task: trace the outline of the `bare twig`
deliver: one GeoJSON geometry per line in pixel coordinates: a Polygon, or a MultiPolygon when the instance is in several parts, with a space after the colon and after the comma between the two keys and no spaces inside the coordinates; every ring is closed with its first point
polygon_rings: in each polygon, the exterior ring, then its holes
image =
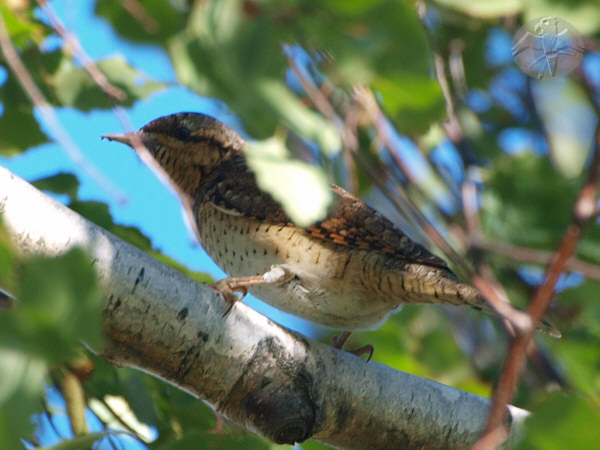
{"type": "MultiPolygon", "coordinates": [[[[545,265],[550,263],[554,254],[549,251],[540,250],[523,247],[503,242],[496,242],[483,238],[480,240],[472,241],[472,245],[479,248],[490,251],[494,253],[520,262],[545,265]]],[[[600,266],[582,261],[574,256],[573,256],[566,261],[565,270],[573,272],[578,272],[587,278],[600,281],[600,266]]]]}
{"type": "MultiPolygon", "coordinates": [[[[560,245],[554,255],[551,262],[546,271],[545,279],[532,296],[527,312],[535,324],[540,319],[551,303],[557,281],[566,267],[567,263],[574,253],[583,230],[594,216],[598,199],[598,182],[600,175],[600,125],[596,131],[595,147],[587,178],[575,202],[572,223],[567,227],[560,245]]],[[[518,333],[511,343],[506,361],[493,397],[493,402],[485,432],[483,436],[474,448],[479,449],[493,448],[500,444],[505,436],[503,429],[507,416],[506,407],[513,399],[518,382],[524,369],[526,357],[526,351],[533,334],[533,329],[518,333]]]]}
{"type": "Polygon", "coordinates": [[[144,30],[150,34],[157,34],[160,28],[160,23],[151,16],[140,1],[136,0],[123,0],[121,3],[122,7],[144,28],[144,30]]]}
{"type": "Polygon", "coordinates": [[[444,60],[437,52],[434,56],[434,65],[436,77],[442,90],[446,104],[447,121],[441,124],[446,135],[454,145],[464,162],[465,166],[469,166],[475,163],[476,159],[471,151],[468,147],[461,125],[456,114],[454,102],[446,75],[446,69],[444,60]]]}
{"type": "MultiPolygon", "coordinates": [[[[514,334],[514,329],[511,325],[515,326],[520,329],[531,327],[532,323],[526,313],[520,311],[512,306],[502,286],[494,279],[493,272],[490,267],[481,260],[475,261],[476,271],[470,275],[471,281],[478,289],[498,314],[505,318],[508,323],[506,325],[510,332],[514,334]]],[[[469,181],[465,181],[461,187],[463,211],[467,230],[467,240],[469,245],[480,239],[481,232],[479,216],[477,212],[477,193],[475,185],[469,181]]]]}
{"type": "Polygon", "coordinates": [[[118,101],[124,101],[127,97],[125,92],[119,88],[111,84],[106,77],[97,66],[85,52],[78,40],[70,31],[63,26],[60,20],[50,5],[46,0],[36,0],[39,5],[46,15],[56,33],[63,39],[64,43],[70,47],[73,52],[75,57],[83,64],[83,66],[93,80],[105,93],[111,100],[118,101]]]}
{"type": "Polygon", "coordinates": [[[288,56],[288,61],[291,68],[297,77],[302,87],[310,100],[319,112],[330,121],[335,126],[339,133],[342,140],[342,147],[344,159],[347,169],[347,189],[354,193],[358,192],[358,184],[356,170],[352,157],[353,149],[358,149],[358,140],[355,128],[349,126],[337,112],[325,94],[314,84],[312,80],[308,79],[298,65],[296,60],[292,56],[288,56]]]}

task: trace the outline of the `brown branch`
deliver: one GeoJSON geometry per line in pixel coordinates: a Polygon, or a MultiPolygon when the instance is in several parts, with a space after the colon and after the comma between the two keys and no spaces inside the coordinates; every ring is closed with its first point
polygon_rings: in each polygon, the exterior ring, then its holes
{"type": "Polygon", "coordinates": [[[12,309],[14,307],[14,303],[15,301],[14,297],[2,289],[0,287],[0,311],[12,309]]]}
{"type": "MultiPolygon", "coordinates": [[[[527,312],[534,323],[540,320],[552,301],[556,284],[560,276],[565,269],[569,260],[574,253],[584,228],[594,216],[598,199],[598,182],[600,175],[600,124],[596,130],[595,148],[587,179],[581,189],[575,202],[572,222],[567,228],[564,234],[560,245],[553,257],[551,263],[547,269],[544,281],[533,294],[527,312]]],[[[492,406],[484,434],[474,447],[478,450],[497,447],[504,439],[506,433],[500,433],[506,423],[507,413],[506,405],[513,400],[517,385],[525,366],[527,346],[532,338],[533,330],[529,329],[517,334],[511,343],[504,367],[502,371],[498,385],[494,393],[492,406]]]]}

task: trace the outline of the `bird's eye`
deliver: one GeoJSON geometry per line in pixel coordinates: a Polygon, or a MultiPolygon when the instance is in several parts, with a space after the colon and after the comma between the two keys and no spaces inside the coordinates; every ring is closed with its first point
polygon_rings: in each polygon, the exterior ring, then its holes
{"type": "Polygon", "coordinates": [[[184,141],[189,139],[191,135],[191,132],[189,128],[185,127],[178,127],[174,129],[172,134],[176,139],[180,140],[184,140],[184,141]]]}

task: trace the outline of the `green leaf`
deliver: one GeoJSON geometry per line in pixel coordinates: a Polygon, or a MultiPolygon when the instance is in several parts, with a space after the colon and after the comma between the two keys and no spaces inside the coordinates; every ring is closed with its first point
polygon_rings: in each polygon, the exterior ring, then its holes
{"type": "Polygon", "coordinates": [[[486,235],[501,241],[539,248],[554,249],[571,218],[570,212],[578,189],[578,184],[559,175],[551,165],[547,157],[536,156],[531,153],[523,153],[513,156],[504,155],[496,160],[495,171],[491,172],[482,196],[482,223],[486,235]]]}
{"type": "Polygon", "coordinates": [[[19,90],[11,95],[7,95],[6,84],[0,90],[0,100],[2,100],[3,111],[0,117],[0,155],[7,156],[11,156],[22,152],[32,147],[45,143],[49,141],[46,135],[42,132],[38,123],[33,114],[33,108],[28,98],[23,95],[19,86],[15,88],[19,90]]]}
{"type": "MultiPolygon", "coordinates": [[[[110,433],[104,432],[100,432],[96,433],[90,433],[82,435],[77,436],[69,439],[65,439],[60,442],[52,447],[46,448],[46,450],[78,450],[86,448],[90,448],[91,449],[97,447],[94,444],[103,439],[108,437],[110,433]]],[[[113,446],[115,441],[111,441],[113,446]]]]}
{"type": "Polygon", "coordinates": [[[437,4],[454,9],[470,16],[485,19],[489,19],[502,17],[510,15],[515,15],[523,8],[523,2],[520,0],[489,0],[483,1],[461,0],[434,0],[437,4]]]}
{"type": "Polygon", "coordinates": [[[99,17],[103,17],[109,21],[116,32],[125,38],[135,42],[162,44],[173,34],[185,27],[185,10],[178,11],[174,6],[175,3],[184,4],[180,2],[160,0],[144,0],[144,2],[136,3],[134,9],[127,9],[125,2],[117,2],[110,0],[98,0],[96,4],[96,13],[99,17]]]}
{"type": "Polygon", "coordinates": [[[31,184],[40,190],[52,192],[56,194],[63,194],[69,196],[72,202],[77,199],[80,183],[76,176],[73,174],[63,172],[31,182],[31,184]]]}
{"type": "Polygon", "coordinates": [[[327,156],[331,156],[337,152],[341,147],[340,137],[331,123],[327,121],[320,115],[305,107],[291,91],[279,81],[275,80],[265,80],[257,85],[257,91],[269,105],[281,118],[286,125],[296,134],[305,138],[317,144],[322,152],[327,156]]]}
{"type": "MultiPolygon", "coordinates": [[[[303,450],[329,450],[332,448],[331,447],[313,440],[308,440],[310,441],[303,442],[300,447],[303,450]]],[[[350,3],[352,2],[347,2],[350,3]]]]}
{"type": "MultiPolygon", "coordinates": [[[[52,83],[56,97],[62,105],[75,107],[80,110],[87,111],[98,108],[108,108],[113,107],[106,95],[84,68],[76,66],[72,59],[64,58],[57,71],[53,74],[52,83]]],[[[136,100],[145,98],[153,92],[163,89],[168,85],[152,81],[142,73],[130,65],[121,56],[117,56],[97,62],[98,69],[105,75],[110,83],[124,91],[128,98],[119,103],[123,106],[131,106],[136,100]]]]}
{"type": "Polygon", "coordinates": [[[598,5],[596,1],[592,0],[532,0],[524,3],[524,15],[523,19],[525,23],[538,18],[548,16],[552,16],[557,17],[568,22],[572,25],[581,33],[585,35],[592,35],[600,32],[600,16],[598,13],[598,5]]]}
{"type": "Polygon", "coordinates": [[[53,365],[58,364],[77,354],[82,340],[94,348],[102,348],[103,338],[101,327],[101,294],[96,281],[96,275],[90,260],[81,249],[74,249],[56,258],[34,257],[24,263],[21,269],[22,273],[16,295],[18,302],[17,306],[9,311],[0,315],[0,341],[21,351],[47,361],[53,365]]]}
{"type": "Polygon", "coordinates": [[[208,274],[204,272],[192,271],[186,266],[168,256],[165,255],[157,251],[151,251],[150,253],[154,258],[175,269],[182,273],[188,277],[202,283],[212,283],[215,281],[213,277],[208,274]]]}
{"type": "Polygon", "coordinates": [[[278,117],[274,114],[271,99],[265,99],[257,87],[259,83],[276,82],[284,86],[282,78],[286,62],[281,48],[282,34],[263,17],[256,17],[246,21],[241,3],[236,0],[224,0],[217,2],[203,2],[198,4],[190,18],[187,29],[172,38],[169,43],[169,51],[177,77],[181,83],[201,94],[217,98],[225,103],[241,117],[249,133],[256,138],[265,138],[272,135],[278,122],[278,117]]]}
{"type": "MultiPolygon", "coordinates": [[[[0,119],[0,153],[7,155],[13,155],[24,151],[29,148],[48,142],[47,136],[42,132],[38,123],[34,116],[32,102],[11,72],[6,81],[0,89],[0,99],[3,109],[0,119]]],[[[42,53],[38,48],[32,48],[20,55],[32,78],[45,97],[50,103],[53,98],[47,86],[48,74],[55,73],[63,54],[59,51],[42,53]]]]}
{"type": "Polygon", "coordinates": [[[106,203],[95,201],[74,201],[68,206],[82,216],[93,222],[101,227],[133,245],[145,251],[149,251],[153,250],[152,243],[150,239],[146,236],[137,228],[119,225],[115,224],[109,211],[109,207],[106,203]]]}
{"type": "MultiPolygon", "coordinates": [[[[8,348],[3,340],[0,340],[0,394],[0,441],[5,449],[17,449],[24,448],[22,439],[32,435],[34,428],[32,417],[34,413],[41,410],[41,398],[43,394],[44,379],[47,373],[47,366],[41,359],[33,358],[25,352],[8,348]]],[[[0,313],[0,318],[8,313],[0,313]]]]}
{"type": "Polygon", "coordinates": [[[409,75],[404,77],[398,77],[394,79],[382,78],[375,80],[373,87],[382,97],[384,109],[394,118],[400,132],[423,132],[429,129],[432,122],[443,119],[445,115],[445,104],[440,86],[435,80],[426,77],[409,75]],[[418,97],[415,92],[419,93],[418,97]]]}
{"type": "Polygon", "coordinates": [[[523,438],[514,448],[521,450],[529,449],[560,450],[567,448],[580,449],[592,449],[597,448],[600,437],[600,411],[598,404],[594,404],[587,400],[573,395],[566,395],[562,393],[556,393],[550,395],[534,407],[533,413],[527,420],[525,426],[525,434],[523,438]]]}
{"type": "Polygon", "coordinates": [[[536,110],[543,121],[548,134],[551,159],[558,172],[569,178],[579,176],[582,172],[593,144],[596,126],[598,119],[583,88],[570,78],[561,77],[532,81],[532,91],[536,106],[536,110]]]}
{"type": "Polygon", "coordinates": [[[342,6],[340,0],[309,2],[314,11],[306,10],[290,40],[299,41],[307,50],[318,49],[335,58],[335,64],[321,65],[333,80],[348,86],[356,84],[369,85],[382,95],[385,107],[398,124],[402,124],[402,131],[421,132],[427,129],[431,123],[443,117],[445,113],[445,104],[441,90],[432,76],[432,53],[420,20],[413,6],[400,1],[377,1],[361,3],[352,7],[342,6]]]}
{"type": "Polygon", "coordinates": [[[600,337],[589,332],[589,328],[584,327],[569,333],[568,339],[564,339],[556,344],[556,352],[562,363],[566,377],[569,379],[571,385],[580,391],[592,396],[596,396],[600,395],[600,337]]]}
{"type": "Polygon", "coordinates": [[[250,144],[245,150],[249,168],[255,173],[258,185],[263,191],[267,192],[280,203],[291,220],[299,226],[305,227],[325,218],[327,211],[332,199],[332,194],[327,178],[321,169],[298,160],[294,160],[289,157],[283,141],[277,138],[273,138],[263,142],[250,144]]]}
{"type": "Polygon", "coordinates": [[[32,46],[37,46],[41,45],[43,41],[50,33],[50,28],[35,18],[33,8],[19,10],[15,7],[11,8],[9,4],[0,4],[0,13],[5,21],[9,36],[13,44],[19,50],[32,46]]]}
{"type": "Polygon", "coordinates": [[[0,214],[0,288],[7,290],[13,290],[15,285],[16,260],[13,248],[11,234],[7,231],[2,222],[2,217],[0,214]]]}
{"type": "Polygon", "coordinates": [[[191,448],[202,448],[218,450],[236,449],[255,450],[271,450],[270,443],[258,436],[249,433],[245,433],[238,435],[223,435],[215,433],[211,433],[195,431],[186,433],[179,439],[174,439],[162,445],[152,445],[151,449],[170,450],[187,450],[191,448]]]}

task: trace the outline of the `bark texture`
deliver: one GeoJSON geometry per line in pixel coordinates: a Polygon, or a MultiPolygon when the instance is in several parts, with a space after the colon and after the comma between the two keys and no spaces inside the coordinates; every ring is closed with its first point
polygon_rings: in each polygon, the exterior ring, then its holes
{"type": "MultiPolygon", "coordinates": [[[[77,245],[88,250],[106,294],[103,321],[110,344],[107,349],[96,349],[115,365],[134,367],[159,377],[207,401],[234,421],[278,443],[295,443],[311,438],[336,447],[358,449],[367,448],[467,448],[474,444],[484,427],[490,405],[489,399],[480,397],[356,357],[289,331],[242,304],[237,304],[228,316],[222,317],[227,305],[215,291],[186,277],[81,217],[37,190],[0,166],[0,213],[14,238],[15,245],[21,252],[57,255],[77,245]]],[[[527,415],[525,411],[510,406],[509,419],[514,432],[527,415]]]]}

